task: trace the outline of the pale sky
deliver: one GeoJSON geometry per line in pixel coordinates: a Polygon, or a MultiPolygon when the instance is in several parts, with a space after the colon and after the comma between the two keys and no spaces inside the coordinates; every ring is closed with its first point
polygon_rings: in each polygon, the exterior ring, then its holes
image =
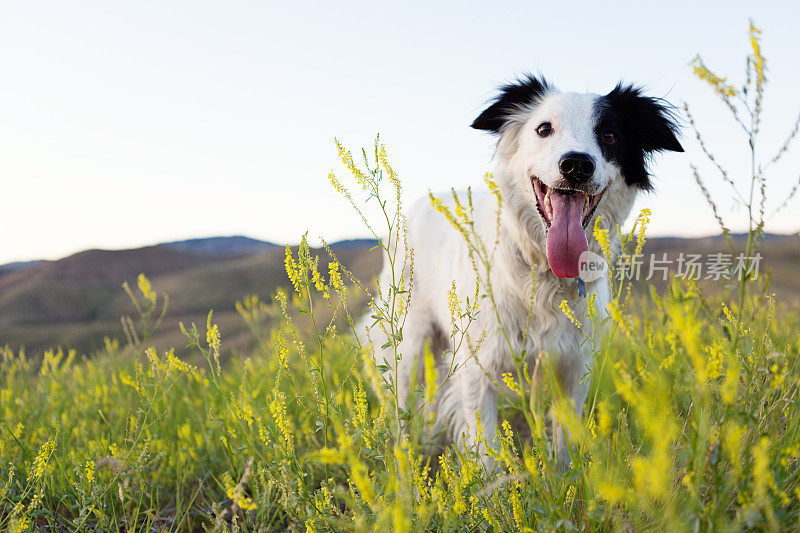
{"type": "MultiPolygon", "coordinates": [[[[733,174],[743,177],[748,165],[745,140],[707,86],[693,78],[687,63],[699,52],[713,70],[739,84],[748,50],[747,21],[751,15],[764,32],[763,49],[770,64],[762,154],[767,159],[786,136],[800,110],[800,41],[797,2],[672,2],[649,7],[645,2],[394,2],[137,2],[5,2],[0,13],[0,175],[3,221],[0,225],[0,262],[61,257],[86,248],[124,248],[193,237],[240,234],[281,243],[297,242],[304,231],[333,240],[366,235],[357,218],[327,182],[328,171],[338,169],[334,136],[353,147],[368,145],[379,131],[404,182],[407,202],[428,192],[479,184],[485,171],[492,170],[492,137],[467,127],[501,83],[527,71],[540,71],[562,90],[605,93],[620,79],[646,85],[650,94],[692,106],[710,144],[733,174]]],[[[718,232],[689,171],[689,163],[702,161],[690,132],[682,136],[687,153],[660,156],[653,167],[658,191],[638,203],[653,210],[650,235],[704,235],[718,232]]],[[[770,175],[771,206],[779,204],[800,172],[800,145],[770,175]]],[[[769,220],[768,231],[787,232],[800,230],[797,200],[788,211],[769,220]]],[[[702,166],[731,223],[740,218],[719,178],[702,166]]]]}

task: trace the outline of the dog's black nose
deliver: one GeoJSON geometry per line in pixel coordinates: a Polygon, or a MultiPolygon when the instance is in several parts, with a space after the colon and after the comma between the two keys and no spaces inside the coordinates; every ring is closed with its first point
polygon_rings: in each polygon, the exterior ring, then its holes
{"type": "Polygon", "coordinates": [[[568,152],[562,156],[559,162],[559,169],[563,176],[568,179],[578,181],[584,181],[588,179],[593,175],[595,168],[594,159],[588,154],[577,152],[568,152]]]}

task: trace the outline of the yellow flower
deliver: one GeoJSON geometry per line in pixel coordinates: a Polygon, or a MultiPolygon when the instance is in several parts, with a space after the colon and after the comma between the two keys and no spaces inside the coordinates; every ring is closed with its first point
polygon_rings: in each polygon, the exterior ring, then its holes
{"type": "Polygon", "coordinates": [[[576,489],[574,485],[570,485],[568,488],[567,493],[565,499],[565,504],[567,505],[571,505],[574,499],[576,491],[576,489]]]}
{"type": "Polygon", "coordinates": [[[587,315],[591,322],[594,322],[598,317],[598,312],[596,306],[595,299],[596,301],[597,292],[593,292],[587,296],[586,304],[587,306],[587,315]]]}
{"type": "Polygon", "coordinates": [[[341,183],[336,177],[334,172],[330,172],[328,178],[329,176],[329,181],[330,181],[335,190],[341,194],[344,194],[346,191],[342,184],[341,183]]]}
{"type": "Polygon", "coordinates": [[[127,372],[120,372],[118,375],[120,382],[125,385],[129,386],[135,389],[140,395],[145,396],[145,391],[140,385],[137,380],[132,379],[127,372]]]}
{"type": "Polygon", "coordinates": [[[736,400],[738,393],[740,366],[736,352],[731,352],[726,359],[726,370],[724,379],[720,387],[720,394],[721,398],[725,404],[731,404],[736,400]]]}
{"type": "Polygon", "coordinates": [[[40,448],[34,460],[31,471],[32,478],[36,480],[42,478],[45,472],[49,460],[55,449],[59,431],[58,426],[55,432],[40,448]]]}
{"type": "Polygon", "coordinates": [[[612,258],[612,253],[609,233],[608,229],[602,227],[602,217],[598,217],[595,221],[593,232],[593,236],[600,245],[606,260],[610,262],[612,258]]]}
{"type": "Polygon", "coordinates": [[[368,471],[362,462],[357,457],[355,453],[351,453],[350,462],[351,472],[350,479],[357,488],[360,493],[363,500],[367,505],[372,506],[375,504],[376,494],[372,481],[369,477],[368,471]]]}
{"type": "Polygon", "coordinates": [[[301,267],[295,262],[291,247],[287,245],[285,251],[285,259],[284,261],[287,274],[296,292],[299,293],[301,289],[301,267]]]}
{"type": "Polygon", "coordinates": [[[517,459],[516,454],[513,437],[513,432],[510,424],[508,420],[503,420],[501,426],[501,430],[498,434],[501,446],[500,453],[500,458],[509,470],[511,474],[517,474],[519,470],[519,463],[517,459]]]}
{"type": "Polygon", "coordinates": [[[608,481],[601,481],[596,484],[597,494],[612,505],[621,500],[625,497],[625,491],[623,487],[621,487],[615,483],[608,481]]]}
{"type": "Polygon", "coordinates": [[[444,215],[453,228],[460,233],[466,242],[470,242],[469,234],[466,229],[462,224],[462,223],[452,212],[450,208],[445,205],[440,199],[435,197],[432,193],[429,193],[429,197],[432,207],[438,212],[444,215]]]}
{"type": "Polygon", "coordinates": [[[513,378],[511,372],[507,372],[502,374],[502,378],[503,382],[507,385],[509,389],[518,395],[523,397],[523,392],[520,386],[513,378]]]}
{"type": "Polygon", "coordinates": [[[491,194],[495,197],[498,204],[501,204],[502,200],[502,194],[497,183],[493,179],[493,175],[487,172],[484,177],[484,181],[487,185],[489,189],[491,194]]]}
{"type": "Polygon", "coordinates": [[[774,488],[774,479],[770,467],[770,459],[769,455],[770,441],[769,437],[763,436],[754,447],[752,452],[753,460],[753,498],[755,503],[762,505],[767,502],[769,488],[774,488]]]}
{"type": "Polygon", "coordinates": [[[752,62],[756,75],[756,84],[759,89],[766,79],[765,77],[766,61],[761,53],[760,44],[760,39],[761,31],[755,26],[751,19],[749,26],[749,33],[751,45],[753,51],[752,62]]]}
{"type": "Polygon", "coordinates": [[[597,417],[598,418],[597,427],[601,436],[608,436],[611,430],[612,418],[609,405],[606,401],[602,401],[598,406],[597,417]]]}
{"type": "Polygon", "coordinates": [[[144,297],[148,300],[154,305],[157,299],[157,295],[152,289],[151,283],[147,277],[143,273],[138,276],[137,280],[137,284],[139,289],[144,297]]]}
{"type": "Polygon", "coordinates": [[[95,462],[90,460],[85,463],[84,468],[84,475],[86,479],[89,483],[93,483],[95,480],[95,462]]]}
{"type": "Polygon", "coordinates": [[[354,391],[354,398],[355,422],[356,428],[363,432],[366,432],[368,427],[368,407],[366,393],[360,378],[358,378],[357,385],[354,391]]]}
{"type": "Polygon", "coordinates": [[[713,380],[717,378],[721,375],[723,359],[723,349],[722,345],[718,343],[714,343],[714,344],[706,348],[707,357],[706,362],[706,370],[707,378],[713,380]]]}
{"type": "Polygon", "coordinates": [[[331,288],[336,291],[340,291],[344,285],[342,281],[341,274],[339,270],[340,266],[338,262],[332,261],[329,265],[329,283],[331,288]]]}
{"type": "Polygon", "coordinates": [[[725,99],[736,95],[737,91],[732,86],[726,82],[726,79],[718,76],[711,72],[705,65],[700,57],[701,56],[696,56],[692,62],[693,70],[694,74],[700,79],[707,82],[719,95],[725,99]]]}
{"type": "Polygon", "coordinates": [[[212,324],[210,321],[211,315],[209,314],[207,325],[207,331],[206,338],[208,346],[217,353],[221,348],[221,338],[219,330],[217,324],[212,324]]]}
{"type": "Polygon", "coordinates": [[[597,425],[594,417],[590,417],[587,424],[590,434],[593,439],[597,438],[597,434],[596,429],[597,425]]]}
{"type": "Polygon", "coordinates": [[[234,505],[245,511],[252,510],[257,507],[250,497],[244,494],[244,484],[240,482],[239,484],[234,484],[230,474],[226,472],[223,476],[223,482],[225,486],[226,495],[227,495],[234,505]]]}
{"type": "Polygon", "coordinates": [[[336,449],[327,447],[323,447],[308,456],[324,464],[340,464],[345,462],[346,458],[344,454],[336,449]]]}
{"type": "Polygon", "coordinates": [[[563,299],[560,304],[560,308],[564,315],[577,327],[582,330],[582,325],[576,317],[574,313],[571,309],[566,299],[563,299]]]}
{"type": "Polygon", "coordinates": [[[745,430],[735,422],[730,422],[724,426],[722,444],[729,461],[737,473],[741,468],[740,452],[741,448],[741,440],[745,430]]]}
{"type": "Polygon", "coordinates": [[[274,390],[273,398],[269,405],[269,409],[275,423],[278,428],[287,449],[289,453],[293,452],[293,429],[291,423],[286,414],[285,395],[280,391],[274,390]]]}
{"type": "Polygon", "coordinates": [[[509,496],[510,502],[512,507],[512,511],[517,529],[521,531],[525,529],[525,517],[523,513],[522,507],[517,490],[512,490],[509,496]]]}
{"type": "Polygon", "coordinates": [[[209,311],[207,318],[207,332],[206,337],[207,343],[212,353],[213,358],[216,364],[217,375],[222,375],[221,366],[219,357],[221,349],[221,337],[219,329],[217,325],[211,323],[213,311],[209,311]]]}
{"type": "Polygon", "coordinates": [[[451,318],[451,328],[452,326],[451,336],[454,336],[458,331],[458,326],[457,324],[462,315],[462,309],[458,297],[456,282],[452,281],[451,287],[448,291],[448,306],[451,318]]]}
{"type": "Polygon", "coordinates": [[[629,323],[624,316],[617,300],[613,300],[607,307],[609,314],[614,322],[621,330],[627,337],[632,337],[630,329],[628,325],[629,323]]]}
{"type": "Polygon", "coordinates": [[[651,213],[649,209],[642,209],[634,224],[634,228],[638,227],[637,236],[637,242],[634,254],[638,256],[642,254],[646,238],[645,235],[647,227],[650,221],[651,213]]]}
{"type": "Polygon", "coordinates": [[[380,145],[378,156],[380,162],[386,172],[387,172],[388,178],[392,185],[396,188],[400,188],[400,182],[398,177],[396,173],[389,163],[385,147],[384,145],[380,145]]]}
{"type": "Polygon", "coordinates": [[[317,291],[322,292],[326,290],[326,287],[322,280],[322,277],[319,271],[316,267],[316,264],[312,264],[312,281],[317,291]]]}
{"type": "Polygon", "coordinates": [[[666,447],[658,445],[650,458],[640,457],[634,457],[631,462],[634,486],[639,494],[648,494],[654,498],[660,498],[666,495],[668,489],[669,471],[669,459],[668,450],[663,449],[661,449],[666,447]]]}
{"type": "Polygon", "coordinates": [[[375,185],[371,179],[355,165],[352,155],[337,138],[333,141],[335,142],[340,159],[350,171],[357,182],[364,190],[369,190],[374,189],[375,185]]]}
{"type": "Polygon", "coordinates": [[[174,352],[174,348],[172,348],[166,353],[167,361],[167,365],[170,370],[177,373],[193,373],[194,369],[187,363],[183,361],[176,356],[174,352]]]}
{"type": "Polygon", "coordinates": [[[438,374],[435,359],[432,351],[430,347],[430,343],[426,342],[424,349],[424,366],[425,388],[425,401],[430,404],[432,404],[437,390],[438,382],[438,374]]]}

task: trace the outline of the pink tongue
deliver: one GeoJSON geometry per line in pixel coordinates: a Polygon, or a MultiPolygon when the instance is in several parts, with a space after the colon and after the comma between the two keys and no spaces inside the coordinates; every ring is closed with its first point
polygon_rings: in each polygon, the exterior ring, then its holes
{"type": "Polygon", "coordinates": [[[582,220],[584,201],[584,196],[580,194],[565,195],[553,191],[550,198],[552,209],[551,226],[547,235],[546,251],[549,264],[552,271],[558,278],[571,278],[578,277],[580,272],[579,260],[582,253],[588,250],[588,245],[585,233],[582,226],[582,220]]]}

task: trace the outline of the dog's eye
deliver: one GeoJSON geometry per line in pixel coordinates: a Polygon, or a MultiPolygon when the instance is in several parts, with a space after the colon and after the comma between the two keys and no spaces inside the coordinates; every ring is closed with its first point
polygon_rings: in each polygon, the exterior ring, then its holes
{"type": "Polygon", "coordinates": [[[546,137],[550,135],[552,132],[552,127],[551,123],[547,122],[544,122],[538,126],[536,132],[537,130],[538,135],[542,137],[546,137]]]}
{"type": "Polygon", "coordinates": [[[610,131],[606,131],[602,134],[602,138],[603,142],[610,145],[616,142],[616,136],[614,132],[610,131]]]}

